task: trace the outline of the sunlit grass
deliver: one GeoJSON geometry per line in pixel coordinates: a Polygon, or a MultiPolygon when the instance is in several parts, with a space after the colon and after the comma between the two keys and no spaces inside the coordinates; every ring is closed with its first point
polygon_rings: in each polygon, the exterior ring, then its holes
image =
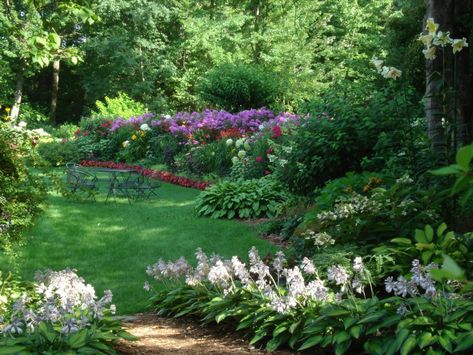
{"type": "Polygon", "coordinates": [[[96,201],[75,202],[56,195],[51,195],[44,213],[37,218],[35,225],[27,234],[26,246],[15,249],[17,256],[14,260],[0,254],[0,268],[6,270],[15,268],[26,279],[32,279],[35,270],[50,268],[56,270],[68,267],[77,269],[79,274],[96,287],[99,295],[106,289],[112,290],[119,314],[127,314],[144,310],[149,295],[143,290],[143,284],[146,279],[145,268],[159,258],[174,259],[182,255],[193,259],[193,253],[197,247],[202,247],[204,251],[210,253],[214,252],[226,257],[233,255],[239,255],[246,258],[247,251],[253,245],[260,249],[262,255],[275,249],[266,242],[258,238],[252,228],[240,222],[199,218],[193,213],[194,201],[200,191],[164,184],[158,191],[159,196],[147,201],[128,203],[126,199],[118,198],[105,204],[105,193],[101,192],[96,201]]]}

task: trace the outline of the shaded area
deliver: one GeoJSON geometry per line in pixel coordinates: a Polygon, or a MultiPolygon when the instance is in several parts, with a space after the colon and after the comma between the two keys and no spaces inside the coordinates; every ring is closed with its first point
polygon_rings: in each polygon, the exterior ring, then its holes
{"type": "Polygon", "coordinates": [[[114,295],[114,301],[120,314],[126,314],[142,311],[145,307],[149,296],[143,289],[143,284],[147,277],[145,270],[146,266],[157,261],[160,257],[164,259],[175,259],[182,255],[193,261],[195,249],[201,247],[209,254],[216,252],[227,258],[233,255],[239,255],[245,258],[249,248],[254,244],[263,255],[274,250],[273,246],[258,237],[251,227],[235,221],[215,220],[197,217],[194,213],[194,201],[200,191],[183,188],[168,184],[164,184],[158,191],[159,197],[130,204],[123,198],[118,198],[105,204],[105,194],[101,193],[97,198],[97,202],[91,201],[80,202],[72,201],[56,195],[51,195],[45,211],[37,220],[34,227],[27,233],[27,245],[15,249],[16,258],[0,255],[0,268],[6,270],[16,269],[25,279],[32,279],[35,270],[49,268],[57,270],[69,267],[76,269],[81,276],[95,287],[99,296],[107,289],[111,289],[114,295]]]}
{"type": "MultiPolygon", "coordinates": [[[[243,339],[244,332],[234,332],[232,328],[214,324],[203,326],[196,322],[185,318],[176,319],[160,317],[156,315],[147,313],[140,314],[124,323],[127,331],[140,338],[136,342],[122,341],[117,349],[122,354],[205,354],[267,354],[267,352],[257,349],[249,344],[248,340],[243,339]]],[[[274,354],[289,354],[294,353],[287,351],[278,351],[274,354]]]]}

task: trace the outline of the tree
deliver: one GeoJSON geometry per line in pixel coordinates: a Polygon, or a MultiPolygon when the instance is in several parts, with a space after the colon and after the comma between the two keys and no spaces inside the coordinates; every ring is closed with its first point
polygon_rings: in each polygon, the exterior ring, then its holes
{"type": "Polygon", "coordinates": [[[2,11],[0,17],[0,26],[5,34],[3,38],[2,55],[10,59],[13,70],[16,74],[16,84],[13,103],[11,111],[11,119],[15,121],[18,117],[22,98],[25,75],[29,76],[40,68],[48,66],[53,61],[53,78],[51,108],[51,121],[54,125],[59,79],[59,62],[63,59],[69,59],[76,64],[80,58],[76,43],[72,42],[72,37],[81,40],[79,31],[84,20],[91,24],[96,18],[87,1],[81,1],[15,0],[5,0],[2,4],[2,11]]]}

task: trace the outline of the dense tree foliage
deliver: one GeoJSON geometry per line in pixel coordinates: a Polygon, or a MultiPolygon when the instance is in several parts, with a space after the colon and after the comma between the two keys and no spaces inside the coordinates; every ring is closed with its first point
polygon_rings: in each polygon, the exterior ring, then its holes
{"type": "Polygon", "coordinates": [[[301,103],[308,102],[334,85],[343,86],[347,90],[363,81],[363,86],[378,84],[375,73],[368,63],[374,56],[387,58],[391,65],[402,65],[410,84],[415,86],[421,96],[424,90],[421,47],[416,40],[425,9],[423,0],[339,1],[332,0],[322,1],[299,0],[290,2],[279,0],[264,1],[256,0],[143,1],[106,0],[97,2],[75,1],[7,1],[2,3],[1,28],[8,36],[2,37],[0,59],[3,63],[0,84],[0,97],[4,105],[14,101],[15,86],[19,79],[23,80],[25,100],[44,113],[54,115],[56,105],[58,121],[76,121],[94,107],[95,100],[116,96],[118,92],[124,92],[156,111],[193,110],[203,108],[207,103],[198,92],[202,82],[208,72],[218,65],[243,63],[257,65],[278,75],[286,89],[274,108],[297,110],[301,103]],[[61,85],[57,80],[57,62],[67,54],[72,61],[84,58],[76,67],[66,63],[61,68],[61,85]],[[51,71],[50,63],[55,63],[56,70],[51,71]],[[58,90],[56,103],[54,90],[58,90]]]}

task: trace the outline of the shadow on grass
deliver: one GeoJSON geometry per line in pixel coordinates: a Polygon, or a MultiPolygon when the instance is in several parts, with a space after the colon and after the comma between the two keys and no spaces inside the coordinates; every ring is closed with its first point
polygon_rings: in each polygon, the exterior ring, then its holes
{"type": "Polygon", "coordinates": [[[251,227],[238,222],[197,217],[194,213],[194,201],[199,192],[164,183],[162,188],[158,191],[159,197],[146,201],[134,202],[130,205],[125,198],[105,203],[103,194],[99,196],[97,202],[91,201],[78,202],[65,199],[61,196],[51,195],[45,213],[38,218],[34,226],[27,234],[27,244],[16,249],[16,260],[10,260],[0,254],[0,268],[11,269],[16,266],[18,272],[26,279],[32,279],[35,270],[49,268],[58,270],[67,267],[75,268],[85,280],[95,286],[100,296],[104,289],[111,289],[115,296],[114,300],[120,313],[124,314],[143,310],[148,296],[143,289],[143,284],[146,279],[145,269],[147,265],[154,263],[158,258],[175,259],[182,255],[193,261],[195,249],[200,247],[209,254],[214,252],[226,257],[236,254],[245,258],[247,251],[253,245],[259,248],[263,254],[274,251],[274,247],[257,237],[251,227]]]}

